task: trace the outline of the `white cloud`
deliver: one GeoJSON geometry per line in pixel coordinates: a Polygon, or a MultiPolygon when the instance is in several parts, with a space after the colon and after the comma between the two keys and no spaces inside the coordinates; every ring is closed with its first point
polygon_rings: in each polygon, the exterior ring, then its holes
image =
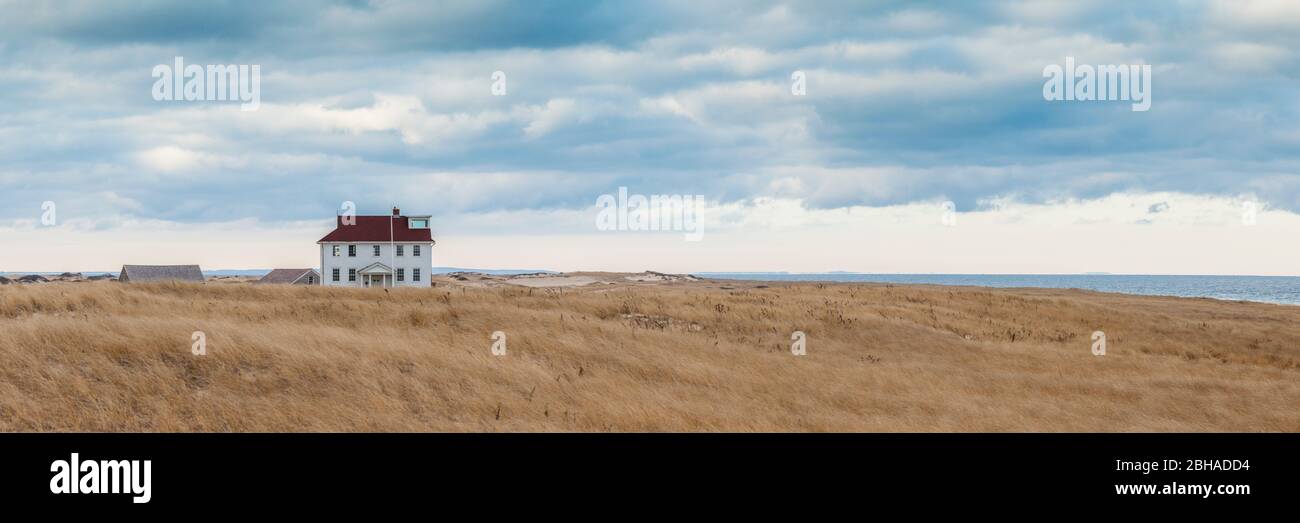
{"type": "Polygon", "coordinates": [[[730,70],[743,75],[751,75],[764,71],[770,70],[777,62],[776,58],[764,50],[750,47],[730,47],[726,48],[715,49],[703,54],[690,54],[677,59],[679,65],[688,70],[702,69],[719,70],[730,70]]]}
{"type": "MultiPolygon", "coordinates": [[[[1147,274],[1289,274],[1300,259],[1300,250],[1273,241],[1300,233],[1300,214],[1265,208],[1259,212],[1255,226],[1244,225],[1240,200],[1173,193],[1119,193],[1096,199],[1027,204],[1008,199],[989,203],[983,210],[959,209],[955,227],[943,226],[940,201],[878,207],[854,206],[836,209],[810,209],[794,198],[762,198],[708,207],[703,242],[684,242],[678,233],[596,232],[593,208],[570,209],[464,212],[434,223],[438,244],[433,254],[437,265],[488,268],[545,268],[563,270],[769,271],[822,271],[974,273],[1075,273],[1096,271],[1147,274]],[[1161,212],[1150,211],[1159,202],[1169,206],[1161,212]]],[[[314,242],[330,228],[329,218],[274,224],[250,220],[196,224],[130,219],[101,223],[74,220],[54,228],[41,227],[32,221],[0,227],[0,241],[13,247],[0,252],[0,265],[14,271],[112,270],[124,263],[202,263],[206,269],[312,266],[318,255],[314,242]]]]}
{"type": "Polygon", "coordinates": [[[1012,19],[1037,22],[1063,22],[1076,18],[1091,8],[1095,8],[1090,3],[1070,0],[1008,0],[999,5],[1012,19]]]}
{"type": "Polygon", "coordinates": [[[1206,16],[1213,22],[1221,22],[1242,27],[1260,29],[1279,29],[1300,30],[1300,3],[1290,0],[1213,0],[1206,16]]]}
{"type": "Polygon", "coordinates": [[[683,104],[671,95],[652,99],[644,99],[640,100],[640,106],[642,110],[651,113],[665,113],[681,117],[696,123],[701,123],[696,115],[682,105],[683,104]]]}
{"type": "Polygon", "coordinates": [[[933,32],[947,27],[949,23],[948,17],[938,12],[920,9],[906,9],[889,14],[886,19],[886,24],[893,29],[918,32],[933,32]]]}
{"type": "Polygon", "coordinates": [[[173,146],[164,146],[143,151],[137,155],[137,160],[142,164],[148,167],[165,172],[191,169],[199,165],[199,155],[192,151],[173,146]]]}
{"type": "Polygon", "coordinates": [[[1289,58],[1290,54],[1288,50],[1278,46],[1246,42],[1231,42],[1214,45],[1209,52],[1211,57],[1220,69],[1239,72],[1268,72],[1289,58]]]}
{"type": "Polygon", "coordinates": [[[219,168],[232,168],[236,169],[246,167],[246,161],[233,157],[207,153],[173,145],[165,145],[144,150],[135,154],[135,158],[138,164],[149,169],[163,173],[192,173],[200,169],[219,168]]]}
{"type": "Polygon", "coordinates": [[[568,122],[579,118],[577,103],[572,99],[549,99],[543,107],[530,109],[532,113],[531,120],[524,128],[524,135],[529,139],[537,139],[547,134],[568,122]]]}

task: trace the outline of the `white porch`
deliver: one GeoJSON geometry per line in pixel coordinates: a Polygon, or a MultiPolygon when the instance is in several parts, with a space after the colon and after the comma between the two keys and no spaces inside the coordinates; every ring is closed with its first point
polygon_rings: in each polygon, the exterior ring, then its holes
{"type": "Polygon", "coordinates": [[[376,262],[358,271],[359,277],[362,287],[393,287],[393,270],[389,267],[381,263],[376,262]]]}

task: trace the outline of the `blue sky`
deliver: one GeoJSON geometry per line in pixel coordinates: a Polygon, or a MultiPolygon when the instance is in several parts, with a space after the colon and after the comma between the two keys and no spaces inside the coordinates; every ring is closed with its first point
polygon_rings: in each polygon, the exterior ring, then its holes
{"type": "Polygon", "coordinates": [[[875,238],[920,235],[943,246],[928,217],[947,199],[970,216],[965,234],[1004,238],[1015,224],[1055,224],[1055,235],[1104,222],[1115,227],[1097,236],[1178,253],[1196,253],[1196,234],[1226,234],[1240,201],[1255,201],[1271,218],[1257,241],[1235,248],[1256,254],[1208,266],[1123,264],[1098,257],[1079,269],[1154,272],[1276,273],[1297,262],[1296,250],[1271,251],[1300,209],[1300,4],[1279,0],[1203,1],[772,2],[768,1],[542,2],[457,1],[103,2],[0,0],[0,235],[29,245],[0,257],[0,269],[99,268],[132,261],[149,237],[205,234],[222,242],[302,242],[300,254],[285,247],[227,257],[200,249],[189,256],[211,265],[261,267],[314,260],[314,236],[344,200],[375,213],[395,204],[436,218],[448,260],[485,266],[633,269],[652,248],[667,267],[683,270],[877,270],[963,272],[1046,272],[1075,269],[1070,263],[1020,264],[1026,253],[969,253],[982,262],[933,264],[936,245],[821,255],[808,239],[859,226],[875,238]],[[602,236],[591,229],[592,202],[622,185],[642,194],[703,194],[720,209],[709,246],[682,245],[651,235],[602,236]],[[1151,64],[1154,81],[1152,110],[1133,113],[1125,103],[1065,103],[1044,101],[1042,69],[1068,56],[1083,64],[1151,64]],[[230,102],[155,102],[151,69],[179,55],[192,64],[258,64],[262,69],[260,109],[246,113],[230,102]],[[803,250],[801,256],[735,248],[775,238],[803,250]],[[57,202],[60,226],[46,231],[37,222],[42,201],[57,202]],[[548,237],[523,254],[498,247],[508,237],[548,237]],[[790,74],[806,73],[807,96],[792,96],[790,74]],[[490,93],[494,70],[507,74],[507,95],[490,93]],[[581,254],[612,242],[629,241],[602,258],[581,254]],[[894,209],[884,223],[843,221],[894,209]],[[1162,223],[1173,231],[1143,238],[1162,223]]]}

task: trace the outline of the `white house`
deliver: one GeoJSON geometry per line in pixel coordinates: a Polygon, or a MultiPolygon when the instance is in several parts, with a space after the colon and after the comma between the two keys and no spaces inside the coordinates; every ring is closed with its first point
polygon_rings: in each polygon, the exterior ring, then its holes
{"type": "Polygon", "coordinates": [[[395,206],[391,216],[338,216],[335,229],[317,242],[321,253],[321,283],[327,286],[379,287],[429,287],[432,268],[432,248],[435,243],[431,235],[429,215],[405,216],[395,206]]]}

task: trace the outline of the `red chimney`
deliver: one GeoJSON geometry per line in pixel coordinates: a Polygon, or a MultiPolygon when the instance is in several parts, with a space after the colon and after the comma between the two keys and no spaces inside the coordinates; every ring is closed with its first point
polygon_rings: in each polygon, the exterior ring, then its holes
{"type": "Polygon", "coordinates": [[[394,206],[392,209],[392,214],[395,218],[396,217],[400,216],[400,210],[398,207],[394,206]]]}

